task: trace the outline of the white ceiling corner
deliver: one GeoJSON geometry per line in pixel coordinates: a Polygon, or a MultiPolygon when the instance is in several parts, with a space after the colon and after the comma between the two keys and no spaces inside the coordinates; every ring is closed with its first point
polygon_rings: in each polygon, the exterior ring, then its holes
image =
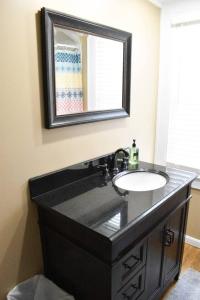
{"type": "Polygon", "coordinates": [[[150,2],[157,6],[161,8],[164,1],[162,0],[149,0],[149,2],[150,2]]]}

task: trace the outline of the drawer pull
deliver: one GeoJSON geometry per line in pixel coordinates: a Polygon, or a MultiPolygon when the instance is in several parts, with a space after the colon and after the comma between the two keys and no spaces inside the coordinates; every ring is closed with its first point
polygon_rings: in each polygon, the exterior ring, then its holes
{"type": "Polygon", "coordinates": [[[124,268],[131,269],[140,261],[140,260],[141,259],[133,255],[132,255],[122,264],[126,267],[124,268]]]}
{"type": "Polygon", "coordinates": [[[139,288],[135,285],[133,284],[122,294],[124,298],[124,299],[129,300],[132,298],[138,289],[139,288]]]}
{"type": "Polygon", "coordinates": [[[172,230],[168,229],[167,228],[164,234],[164,246],[170,247],[174,242],[174,232],[172,230]]]}

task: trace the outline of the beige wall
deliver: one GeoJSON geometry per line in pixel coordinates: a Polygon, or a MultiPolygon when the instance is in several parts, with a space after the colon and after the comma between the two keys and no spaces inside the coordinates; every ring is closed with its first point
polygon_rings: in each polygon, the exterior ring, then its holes
{"type": "Polygon", "coordinates": [[[192,189],[192,198],[190,204],[188,219],[187,230],[187,235],[188,235],[200,240],[200,219],[199,215],[200,209],[200,191],[195,189],[192,189]]]}
{"type": "Polygon", "coordinates": [[[1,22],[0,31],[1,42],[0,65],[0,99],[1,103],[0,132],[1,143],[0,150],[1,159],[0,172],[1,197],[0,204],[0,300],[5,299],[5,293],[18,282],[23,280],[42,270],[42,263],[36,210],[30,201],[28,194],[27,181],[31,177],[54,170],[113,151],[119,147],[130,145],[133,137],[137,139],[140,150],[140,158],[147,161],[152,161],[154,152],[156,99],[159,51],[159,21],[160,13],[158,9],[145,0],[48,0],[2,0],[0,4],[0,18],[1,22]],[[131,32],[133,36],[132,90],[131,101],[131,118],[115,120],[51,130],[43,129],[43,100],[41,74],[41,57],[39,11],[43,6],[118,28],[131,32]]]}

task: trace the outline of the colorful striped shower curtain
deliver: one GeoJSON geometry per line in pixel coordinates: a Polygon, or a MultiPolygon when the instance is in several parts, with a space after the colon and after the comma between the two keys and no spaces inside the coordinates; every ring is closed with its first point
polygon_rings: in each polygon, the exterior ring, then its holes
{"type": "Polygon", "coordinates": [[[83,99],[82,76],[82,71],[81,54],[78,49],[72,50],[63,50],[55,49],[55,60],[56,82],[56,115],[63,115],[83,112],[83,99]]]}

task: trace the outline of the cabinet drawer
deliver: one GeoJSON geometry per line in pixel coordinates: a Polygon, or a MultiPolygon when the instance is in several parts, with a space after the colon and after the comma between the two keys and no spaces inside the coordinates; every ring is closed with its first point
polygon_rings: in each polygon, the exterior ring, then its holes
{"type": "Polygon", "coordinates": [[[134,300],[138,298],[144,291],[145,273],[145,268],[143,268],[121,289],[117,295],[116,300],[134,300]]]}
{"type": "Polygon", "coordinates": [[[112,272],[112,289],[114,293],[120,290],[139,270],[143,268],[146,263],[147,243],[146,239],[142,241],[121,258],[117,264],[113,267],[112,272]]]}
{"type": "Polygon", "coordinates": [[[145,241],[142,243],[141,243],[135,247],[124,256],[121,260],[121,275],[122,281],[133,276],[139,269],[143,267],[146,262],[146,256],[147,246],[147,242],[145,241]]]}

